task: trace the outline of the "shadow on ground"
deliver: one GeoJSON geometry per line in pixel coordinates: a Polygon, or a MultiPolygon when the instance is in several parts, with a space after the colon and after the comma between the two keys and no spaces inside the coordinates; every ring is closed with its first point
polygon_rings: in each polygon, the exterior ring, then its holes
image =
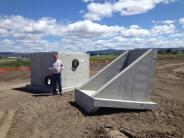
{"type": "Polygon", "coordinates": [[[119,113],[134,113],[145,112],[149,110],[143,110],[129,109],[115,108],[108,108],[102,107],[104,108],[100,108],[94,113],[90,113],[90,114],[83,110],[80,106],[75,103],[77,102],[71,101],[69,102],[70,104],[71,105],[79,110],[83,115],[88,116],[96,116],[109,115],[119,113]]]}
{"type": "MultiPolygon", "coordinates": [[[[96,116],[107,115],[119,113],[132,113],[145,112],[148,110],[143,110],[129,109],[113,108],[100,108],[94,113],[90,113],[90,114],[83,110],[80,106],[76,104],[77,103],[73,101],[69,101],[69,104],[74,107],[78,109],[83,115],[88,116],[96,116]]],[[[35,97],[46,96],[53,96],[53,94],[51,93],[39,91],[27,89],[26,87],[20,87],[12,89],[20,92],[30,93],[33,94],[31,95],[35,97]]]]}
{"type": "Polygon", "coordinates": [[[51,93],[40,91],[36,90],[38,91],[34,90],[28,89],[25,87],[17,87],[19,88],[14,88],[12,89],[20,92],[31,93],[33,97],[34,96],[36,97],[43,96],[53,96],[53,94],[51,93]]]}

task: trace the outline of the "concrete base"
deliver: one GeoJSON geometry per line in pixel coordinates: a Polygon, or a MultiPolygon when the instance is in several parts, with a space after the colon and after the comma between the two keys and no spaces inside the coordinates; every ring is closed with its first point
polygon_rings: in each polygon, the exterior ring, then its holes
{"type": "Polygon", "coordinates": [[[81,90],[76,89],[75,92],[75,101],[81,108],[82,106],[82,109],[88,113],[92,113],[98,110],[98,107],[94,106],[94,99],[95,98],[91,97],[90,92],[87,93],[83,92],[79,91],[81,90]]]}
{"type": "Polygon", "coordinates": [[[121,100],[111,99],[99,98],[95,98],[91,96],[95,93],[95,91],[81,90],[76,89],[75,92],[75,100],[77,104],[81,107],[88,113],[93,113],[97,111],[100,107],[108,107],[115,108],[132,109],[150,110],[154,110],[158,108],[158,104],[150,101],[146,102],[139,101],[121,100]]]}

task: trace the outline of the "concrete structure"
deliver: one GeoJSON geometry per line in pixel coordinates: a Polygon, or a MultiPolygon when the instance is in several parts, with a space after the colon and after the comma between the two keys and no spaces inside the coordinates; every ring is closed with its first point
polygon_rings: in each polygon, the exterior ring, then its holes
{"type": "MultiPolygon", "coordinates": [[[[61,52],[63,53],[58,53],[58,58],[62,60],[64,64],[64,68],[65,68],[62,72],[62,81],[63,91],[65,92],[73,90],[76,88],[80,87],[83,84],[88,80],[89,80],[89,55],[85,53],[67,53],[61,52]],[[73,68],[72,64],[73,60],[78,61],[79,65],[75,68],[73,68]]],[[[44,81],[46,76],[47,76],[50,74],[49,67],[51,64],[53,59],[52,56],[52,55],[57,52],[42,52],[38,53],[33,53],[31,56],[32,63],[31,76],[31,85],[26,86],[30,89],[42,91],[47,92],[51,92],[53,87],[45,85],[44,81]]]]}
{"type": "Polygon", "coordinates": [[[153,79],[156,55],[156,51],[151,49],[149,50],[138,50],[126,51],[111,63],[104,68],[95,75],[86,83],[78,89],[75,90],[75,99],[76,103],[89,113],[94,112],[100,107],[126,108],[133,109],[157,109],[157,104],[150,101],[150,96],[152,89],[152,83],[153,79]]]}

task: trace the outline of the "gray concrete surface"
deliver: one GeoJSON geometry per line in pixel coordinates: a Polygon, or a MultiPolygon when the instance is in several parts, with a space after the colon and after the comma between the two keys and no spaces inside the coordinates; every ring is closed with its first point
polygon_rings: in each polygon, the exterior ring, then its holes
{"type": "MultiPolygon", "coordinates": [[[[64,92],[71,91],[85,83],[85,82],[89,80],[89,55],[85,53],[72,53],[66,52],[68,53],[63,52],[59,52],[58,55],[60,60],[62,60],[64,64],[64,69],[62,72],[62,82],[63,90],[64,92]],[[72,67],[72,62],[75,58],[76,59],[79,61],[79,66],[74,70],[72,67]]],[[[32,59],[31,80],[31,84],[26,86],[28,87],[26,88],[42,91],[47,92],[51,92],[52,90],[52,88],[48,86],[45,85],[44,82],[45,77],[50,74],[49,67],[51,65],[52,61],[52,55],[57,52],[42,52],[38,53],[33,53],[32,55],[32,59]]]]}
{"type": "Polygon", "coordinates": [[[103,107],[126,108],[133,109],[156,109],[158,104],[151,102],[150,97],[152,89],[156,56],[156,51],[151,49],[149,50],[136,50],[126,51],[111,63],[108,65],[93,77],[85,84],[75,91],[75,99],[76,103],[82,107],[82,108],[88,112],[93,112],[98,109],[96,108],[103,107]],[[91,97],[91,100],[87,100],[86,96],[87,97],[91,97]]]}

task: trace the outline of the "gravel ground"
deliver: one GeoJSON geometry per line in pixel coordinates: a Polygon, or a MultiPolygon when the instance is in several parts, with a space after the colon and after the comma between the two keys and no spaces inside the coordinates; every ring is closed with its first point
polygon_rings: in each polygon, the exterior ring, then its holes
{"type": "MultiPolygon", "coordinates": [[[[14,88],[13,85],[29,81],[25,77],[17,79],[5,81],[0,79],[0,86],[2,86],[0,92],[0,110],[8,110],[12,109],[16,111],[8,136],[8,138],[58,138],[65,137],[63,138],[97,137],[141,137],[176,137],[180,138],[184,137],[184,76],[183,72],[184,66],[184,61],[181,59],[176,59],[166,59],[158,60],[154,82],[155,84],[152,96],[152,100],[158,103],[160,107],[155,111],[143,111],[119,109],[102,108],[95,114],[90,116],[83,113],[80,109],[74,102],[74,97],[73,92],[64,93],[63,96],[39,96],[34,95],[33,91],[28,91],[24,88],[14,88]]],[[[93,75],[103,67],[106,63],[91,63],[91,74],[93,75]]],[[[29,76],[29,72],[27,72],[27,76],[29,76]]]]}

